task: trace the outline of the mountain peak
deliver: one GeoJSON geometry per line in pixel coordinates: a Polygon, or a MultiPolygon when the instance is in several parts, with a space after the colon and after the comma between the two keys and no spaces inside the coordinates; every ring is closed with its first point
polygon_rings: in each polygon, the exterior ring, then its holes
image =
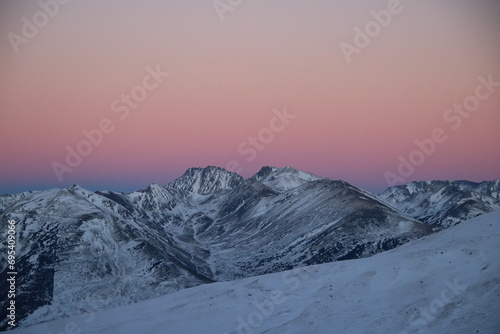
{"type": "Polygon", "coordinates": [[[245,182],[241,176],[233,172],[228,171],[222,168],[214,166],[208,166],[204,168],[198,167],[190,168],[180,177],[166,186],[181,190],[192,192],[203,195],[209,194],[221,189],[232,189],[240,185],[245,182]]]}
{"type": "Polygon", "coordinates": [[[143,191],[148,192],[156,192],[160,191],[160,193],[163,188],[157,184],[156,183],[152,183],[150,184],[149,184],[147,188],[143,191]]]}
{"type": "Polygon", "coordinates": [[[290,166],[281,167],[269,166],[263,166],[257,174],[262,173],[274,172],[278,173],[289,172],[296,172],[301,171],[290,166]]]}
{"type": "Polygon", "coordinates": [[[61,189],[61,191],[80,195],[93,193],[90,191],[84,188],[79,185],[75,184],[73,184],[73,185],[65,189],[61,189]]]}
{"type": "Polygon", "coordinates": [[[289,166],[283,167],[277,167],[265,166],[257,173],[251,177],[252,180],[256,180],[266,185],[275,191],[282,192],[299,186],[305,183],[313,181],[320,180],[321,178],[313,174],[295,169],[289,166]]]}
{"type": "Polygon", "coordinates": [[[205,167],[191,167],[186,170],[185,174],[188,173],[194,173],[200,171],[214,171],[225,172],[229,172],[223,168],[216,166],[207,166],[205,167]]]}

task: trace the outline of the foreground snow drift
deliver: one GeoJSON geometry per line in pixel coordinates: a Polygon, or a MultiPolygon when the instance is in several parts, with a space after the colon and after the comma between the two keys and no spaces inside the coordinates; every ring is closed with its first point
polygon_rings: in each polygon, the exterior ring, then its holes
{"type": "Polygon", "coordinates": [[[204,285],[184,290],[156,299],[99,313],[64,319],[14,331],[11,333],[104,333],[109,334],[170,333],[399,333],[498,333],[500,326],[500,264],[497,257],[500,252],[500,212],[496,211],[473,219],[451,228],[406,244],[398,248],[369,258],[318,265],[295,270],[234,281],[204,285]]]}

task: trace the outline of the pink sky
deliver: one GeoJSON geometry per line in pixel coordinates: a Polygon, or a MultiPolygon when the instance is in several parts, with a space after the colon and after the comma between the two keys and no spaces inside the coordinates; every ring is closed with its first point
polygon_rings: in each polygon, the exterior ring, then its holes
{"type": "Polygon", "coordinates": [[[442,128],[447,137],[405,180],[449,179],[488,180],[500,178],[500,86],[495,89],[455,130],[442,118],[446,111],[475,93],[480,75],[500,83],[500,46],[498,42],[500,5],[499,1],[400,1],[401,13],[393,14],[390,22],[348,63],[340,48],[342,42],[354,45],[355,27],[361,28],[374,19],[370,12],[387,9],[389,1],[355,3],[326,1],[246,1],[224,13],[221,21],[211,1],[72,1],[61,6],[36,35],[14,48],[9,38],[9,32],[22,36],[23,19],[44,18],[38,1],[11,1],[0,4],[0,177],[0,193],[68,186],[75,183],[91,189],[133,190],[143,188],[150,183],[165,184],[179,176],[189,167],[214,165],[226,168],[228,161],[236,161],[244,177],[252,176],[262,165],[282,166],[289,165],[321,176],[342,179],[369,190],[380,191],[389,186],[384,175],[387,171],[397,174],[399,156],[406,158],[417,148],[414,141],[430,138],[434,128],[442,128]],[[109,119],[115,128],[69,173],[63,173],[61,183],[53,169],[53,162],[65,163],[67,146],[74,148],[85,138],[81,131],[97,128],[102,119],[109,119]],[[123,121],[110,107],[113,102],[143,83],[147,69],[157,67],[169,73],[123,121]],[[249,154],[240,154],[237,148],[250,137],[266,131],[275,116],[273,109],[284,110],[295,116],[248,162],[249,154]]]}

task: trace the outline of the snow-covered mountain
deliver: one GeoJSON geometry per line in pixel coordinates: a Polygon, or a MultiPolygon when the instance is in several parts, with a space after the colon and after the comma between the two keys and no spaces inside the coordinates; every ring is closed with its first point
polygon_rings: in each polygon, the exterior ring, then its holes
{"type": "Polygon", "coordinates": [[[251,177],[246,184],[228,192],[219,210],[212,214],[207,209],[202,212],[205,221],[210,221],[195,233],[195,238],[202,243],[208,245],[212,254],[209,260],[215,276],[218,280],[226,280],[285,270],[298,266],[322,263],[337,260],[364,257],[395,247],[412,239],[432,233],[432,227],[405,216],[381,202],[367,196],[359,189],[343,181],[320,179],[309,182],[279,193],[251,177]]]}
{"type": "MultiPolygon", "coordinates": [[[[27,324],[40,322],[80,313],[89,305],[94,305],[98,309],[130,303],[212,281],[203,274],[209,269],[194,250],[189,252],[183,248],[155,222],[146,218],[136,219],[142,214],[134,208],[76,186],[65,189],[33,193],[1,211],[2,222],[12,218],[16,221],[17,245],[16,265],[18,274],[16,301],[18,307],[16,311],[19,320],[24,318],[27,324]]],[[[3,275],[7,272],[6,252],[2,252],[1,265],[3,275]]],[[[0,282],[2,294],[6,292],[6,281],[3,276],[0,282]]],[[[7,298],[1,298],[1,308],[5,311],[7,298]]],[[[2,240],[6,240],[6,229],[2,227],[2,240]]],[[[163,197],[158,197],[158,201],[164,201],[163,197]]],[[[150,193],[145,190],[144,198],[150,193]]],[[[3,326],[6,318],[2,316],[3,326]]]]}
{"type": "Polygon", "coordinates": [[[168,187],[191,192],[203,195],[213,193],[219,190],[231,189],[244,183],[243,177],[233,172],[227,171],[219,167],[211,166],[204,168],[190,168],[179,178],[168,185],[168,187]]]}
{"type": "MultiPolygon", "coordinates": [[[[388,204],[375,196],[340,180],[325,179],[291,168],[264,167],[254,176],[246,180],[237,174],[217,167],[190,168],[182,177],[164,186],[153,184],[146,189],[130,193],[107,191],[92,192],[75,185],[69,188],[0,196],[0,221],[16,220],[18,243],[17,265],[19,274],[17,315],[22,327],[82,313],[91,305],[95,311],[125,305],[202,284],[244,278],[328,262],[368,257],[430,234],[439,229],[401,212],[387,199],[388,204]]],[[[6,252],[2,252],[0,262],[2,291],[6,291],[6,252]]],[[[481,186],[489,199],[498,194],[498,189],[481,186]]],[[[5,310],[7,298],[0,298],[0,309],[5,310]]],[[[6,226],[2,224],[1,235],[6,236],[6,226]]],[[[5,319],[0,328],[5,328],[5,319]]]]}
{"type": "Polygon", "coordinates": [[[431,224],[440,225],[446,227],[454,225],[464,220],[489,212],[500,209],[500,180],[477,183],[466,181],[430,181],[412,182],[405,185],[395,186],[388,189],[378,197],[398,209],[416,219],[431,224]]]}
{"type": "Polygon", "coordinates": [[[289,190],[304,184],[308,182],[314,181],[322,179],[310,173],[294,169],[288,166],[283,168],[271,167],[265,166],[257,173],[250,179],[258,181],[264,184],[274,190],[278,192],[289,190]]]}
{"type": "Polygon", "coordinates": [[[399,334],[422,333],[436,334],[451,333],[470,333],[497,334],[500,327],[500,264],[497,257],[500,252],[500,210],[476,218],[445,230],[408,243],[398,248],[368,258],[310,266],[279,273],[195,287],[143,302],[102,312],[96,312],[13,331],[12,334],[45,333],[66,333],[69,327],[75,333],[137,334],[218,333],[222,334],[261,333],[390,333],[399,334]]]}

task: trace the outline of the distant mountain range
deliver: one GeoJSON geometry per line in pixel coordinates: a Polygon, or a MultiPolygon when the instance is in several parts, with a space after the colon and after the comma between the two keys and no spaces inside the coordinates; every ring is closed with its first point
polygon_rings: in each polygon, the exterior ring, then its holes
{"type": "MultiPolygon", "coordinates": [[[[148,299],[198,285],[284,271],[293,268],[328,262],[367,257],[393,248],[478,215],[500,209],[499,180],[479,184],[463,181],[441,181],[417,182],[391,188],[377,196],[340,180],[325,179],[293,168],[264,167],[249,180],[218,167],[190,168],[184,175],[165,186],[151,185],[146,189],[130,193],[107,191],[90,191],[75,185],[68,188],[0,196],[0,221],[15,220],[17,224],[18,317],[25,326],[83,313],[90,309],[100,310],[148,299]]],[[[2,294],[7,290],[6,282],[7,268],[6,252],[2,252],[0,260],[2,294]]],[[[6,224],[2,224],[1,236],[6,240],[7,231],[6,224]]],[[[0,308],[6,309],[6,296],[2,296],[0,308]]],[[[0,329],[8,328],[4,319],[0,329]]]]}
{"type": "Polygon", "coordinates": [[[414,182],[404,185],[391,187],[377,197],[414,218],[426,223],[446,227],[451,226],[484,213],[500,209],[500,180],[477,183],[466,181],[436,181],[414,182]]]}

